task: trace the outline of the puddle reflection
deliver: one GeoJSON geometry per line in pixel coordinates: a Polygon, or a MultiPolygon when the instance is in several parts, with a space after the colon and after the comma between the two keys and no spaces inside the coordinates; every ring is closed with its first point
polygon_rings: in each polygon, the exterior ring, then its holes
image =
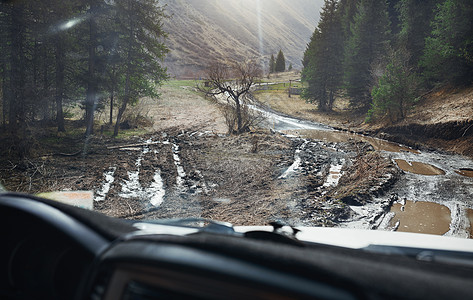
{"type": "Polygon", "coordinates": [[[473,169],[467,168],[462,168],[457,171],[455,171],[457,174],[468,177],[473,177],[473,169]]]}
{"type": "Polygon", "coordinates": [[[345,142],[352,139],[359,141],[363,141],[368,143],[372,145],[375,149],[379,151],[400,152],[409,152],[419,154],[419,151],[390,142],[381,139],[359,135],[354,133],[339,131],[306,130],[287,130],[283,132],[288,134],[300,136],[304,138],[308,138],[318,140],[337,143],[341,142],[345,142]]]}
{"type": "Polygon", "coordinates": [[[414,161],[410,162],[402,159],[395,159],[395,161],[399,167],[401,169],[407,172],[413,173],[415,174],[432,176],[437,175],[445,175],[445,171],[432,165],[414,161]]]}
{"type": "Polygon", "coordinates": [[[390,226],[394,227],[397,226],[397,231],[442,235],[450,229],[451,217],[450,209],[445,206],[436,203],[416,201],[418,202],[406,201],[405,205],[398,203],[394,203],[390,210],[396,215],[390,220],[390,226]]]}

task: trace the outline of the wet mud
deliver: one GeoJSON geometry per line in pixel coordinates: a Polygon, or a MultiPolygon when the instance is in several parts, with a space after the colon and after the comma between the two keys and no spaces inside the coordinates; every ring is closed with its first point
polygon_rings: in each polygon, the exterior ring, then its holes
{"type": "Polygon", "coordinates": [[[467,209],[467,216],[469,221],[470,227],[470,238],[473,238],[473,209],[467,209]]]}
{"type": "Polygon", "coordinates": [[[416,124],[411,124],[403,126],[393,126],[388,128],[384,128],[383,131],[392,134],[396,134],[405,136],[427,138],[439,138],[449,140],[455,139],[463,137],[473,136],[473,120],[465,120],[460,122],[456,121],[453,121],[428,125],[416,124]]]}
{"type": "Polygon", "coordinates": [[[325,126],[275,115],[272,126],[281,126],[281,132],[267,129],[258,130],[237,136],[229,136],[198,128],[185,130],[172,128],[129,139],[125,144],[138,145],[112,149],[119,141],[102,137],[92,138],[88,155],[73,157],[43,157],[31,162],[31,168],[24,171],[16,167],[9,171],[23,174],[17,189],[14,181],[8,185],[10,189],[32,193],[45,191],[43,187],[53,190],[93,190],[95,194],[94,209],[110,216],[133,219],[148,219],[201,217],[230,222],[236,225],[263,225],[275,220],[296,226],[337,226],[368,229],[387,229],[396,227],[400,231],[420,232],[465,237],[472,233],[473,203],[472,161],[461,157],[426,151],[419,151],[391,142],[347,132],[333,130],[325,126]],[[399,199],[409,199],[414,201],[399,205],[399,199]]]}
{"type": "Polygon", "coordinates": [[[402,203],[394,203],[390,210],[394,215],[390,221],[390,225],[394,230],[402,232],[409,232],[429,234],[442,235],[448,232],[450,228],[451,218],[451,210],[445,206],[435,203],[419,201],[415,202],[407,200],[402,203]]]}
{"type": "Polygon", "coordinates": [[[302,129],[298,130],[289,130],[283,131],[288,134],[292,134],[307,138],[319,140],[336,143],[342,142],[346,142],[350,140],[366,142],[373,146],[374,149],[378,151],[399,152],[408,152],[417,154],[421,153],[419,151],[399,144],[376,138],[362,135],[345,131],[331,130],[332,131],[322,130],[313,130],[302,129]]]}
{"type": "Polygon", "coordinates": [[[350,209],[334,196],[345,173],[345,169],[352,164],[356,146],[352,143],[334,143],[284,135],[262,130],[235,136],[221,135],[198,131],[156,133],[138,140],[144,145],[132,149],[128,147],[110,150],[109,156],[116,158],[100,169],[99,163],[92,188],[96,193],[95,209],[110,216],[134,219],[148,219],[201,217],[230,222],[236,225],[263,225],[275,220],[295,225],[316,226],[333,226],[350,215],[350,209]]]}

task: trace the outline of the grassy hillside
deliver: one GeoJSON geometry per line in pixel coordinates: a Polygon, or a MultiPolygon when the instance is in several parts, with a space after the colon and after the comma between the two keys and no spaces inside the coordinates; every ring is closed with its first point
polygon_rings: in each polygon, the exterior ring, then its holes
{"type": "Polygon", "coordinates": [[[282,49],[286,57],[287,66],[291,62],[295,68],[301,68],[301,62],[304,51],[312,33],[319,20],[319,11],[323,1],[319,0],[225,0],[221,1],[213,0],[162,0],[161,4],[167,4],[166,11],[172,17],[165,22],[165,29],[169,34],[168,45],[171,50],[165,61],[171,75],[179,77],[198,77],[202,69],[211,62],[215,60],[224,60],[230,58],[238,60],[253,59],[260,59],[266,68],[271,55],[282,49]]]}

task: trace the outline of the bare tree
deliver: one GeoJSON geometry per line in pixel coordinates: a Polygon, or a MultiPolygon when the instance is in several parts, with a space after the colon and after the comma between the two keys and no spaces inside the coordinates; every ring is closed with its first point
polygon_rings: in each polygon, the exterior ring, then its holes
{"type": "Polygon", "coordinates": [[[259,118],[257,112],[249,108],[248,105],[253,98],[251,94],[251,88],[257,79],[261,77],[262,72],[258,64],[254,62],[238,63],[228,63],[230,64],[216,63],[211,65],[206,72],[205,84],[198,85],[199,90],[209,97],[214,97],[218,103],[222,105],[222,110],[230,133],[240,134],[249,130],[252,125],[253,127],[259,118]]]}

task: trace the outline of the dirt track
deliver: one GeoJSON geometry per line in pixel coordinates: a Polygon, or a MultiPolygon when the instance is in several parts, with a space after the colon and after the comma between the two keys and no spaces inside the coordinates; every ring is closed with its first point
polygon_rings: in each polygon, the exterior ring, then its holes
{"type": "MultiPolygon", "coordinates": [[[[346,166],[344,170],[348,168],[355,152],[352,143],[329,144],[287,137],[267,131],[259,131],[242,135],[238,137],[218,135],[196,131],[189,131],[182,133],[160,133],[144,137],[152,144],[134,149],[115,149],[109,154],[116,158],[110,166],[104,166],[102,173],[114,169],[114,179],[104,200],[96,202],[96,209],[108,215],[136,219],[201,217],[230,222],[236,225],[259,225],[278,220],[295,225],[333,225],[340,221],[349,217],[350,211],[337,195],[337,187],[328,180],[337,174],[331,169],[335,165],[346,166]],[[160,175],[164,193],[161,205],[153,206],[150,201],[157,171],[160,175]],[[139,186],[130,183],[133,172],[137,172],[139,177],[139,186]],[[129,188],[137,192],[129,198],[124,192],[129,188]],[[295,168],[291,168],[298,156],[301,163],[295,168]]],[[[101,191],[107,175],[95,172],[95,180],[91,181],[93,191],[101,191]]],[[[370,198],[368,191],[364,198],[370,198]]],[[[354,193],[344,191],[350,195],[354,193]]]]}
{"type": "Polygon", "coordinates": [[[368,169],[357,177],[341,176],[345,174],[355,174],[362,154],[373,149],[366,144],[350,141],[335,143],[286,136],[266,130],[261,130],[237,136],[224,135],[224,124],[218,110],[210,103],[193,92],[189,86],[180,86],[175,84],[163,87],[163,99],[156,102],[147,101],[148,113],[156,122],[149,134],[124,140],[116,140],[98,135],[89,140],[87,146],[78,144],[75,140],[63,145],[62,152],[71,152],[70,147],[87,147],[87,154],[70,157],[56,156],[39,156],[30,160],[28,164],[2,170],[2,178],[10,190],[32,193],[60,190],[93,190],[95,194],[95,209],[111,216],[138,219],[194,217],[201,217],[231,222],[237,225],[261,225],[273,220],[279,220],[295,225],[317,225],[332,226],[350,217],[351,211],[347,205],[355,201],[370,202],[375,194],[382,193],[388,183],[383,180],[383,175],[395,172],[391,162],[378,157],[372,163],[377,167],[375,174],[368,169]],[[148,143],[149,145],[120,149],[109,149],[107,147],[134,143],[148,143]],[[343,181],[343,189],[335,183],[343,181]]]}

